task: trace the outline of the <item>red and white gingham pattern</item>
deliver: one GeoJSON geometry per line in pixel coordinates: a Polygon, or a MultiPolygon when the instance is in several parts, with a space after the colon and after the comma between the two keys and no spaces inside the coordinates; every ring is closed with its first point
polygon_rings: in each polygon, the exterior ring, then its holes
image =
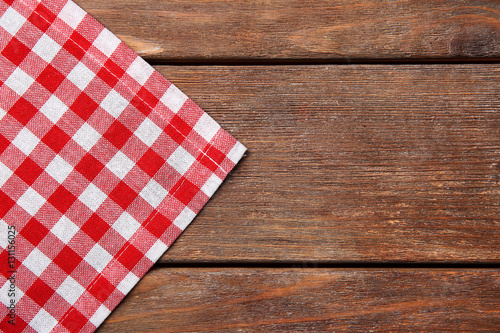
{"type": "Polygon", "coordinates": [[[93,332],[197,214],[245,152],[245,147],[226,132],[207,114],[110,32],[74,3],[66,0],[2,0],[0,4],[0,301],[0,331],[7,332],[93,332]],[[15,281],[15,326],[9,323],[10,285],[9,277],[15,281]],[[15,226],[16,236],[14,245],[9,243],[7,236],[10,227],[15,226]],[[8,264],[8,258],[16,257],[14,274],[8,264]]]}

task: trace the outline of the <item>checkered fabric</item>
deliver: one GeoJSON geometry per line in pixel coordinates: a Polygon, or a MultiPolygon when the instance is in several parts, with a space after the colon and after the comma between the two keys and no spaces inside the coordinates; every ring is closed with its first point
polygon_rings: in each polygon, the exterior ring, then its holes
{"type": "Polygon", "coordinates": [[[116,37],[72,1],[62,0],[0,0],[0,304],[0,331],[5,332],[93,332],[193,219],[245,152],[245,147],[226,132],[207,114],[116,37]]]}

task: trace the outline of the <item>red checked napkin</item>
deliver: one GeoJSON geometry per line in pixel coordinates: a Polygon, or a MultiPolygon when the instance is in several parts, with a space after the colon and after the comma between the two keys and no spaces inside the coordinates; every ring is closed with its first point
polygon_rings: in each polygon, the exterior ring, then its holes
{"type": "Polygon", "coordinates": [[[197,214],[245,152],[245,147],[226,132],[207,114],[110,32],[74,3],[66,0],[2,0],[0,4],[0,301],[0,331],[5,332],[91,332],[95,330],[197,214]]]}

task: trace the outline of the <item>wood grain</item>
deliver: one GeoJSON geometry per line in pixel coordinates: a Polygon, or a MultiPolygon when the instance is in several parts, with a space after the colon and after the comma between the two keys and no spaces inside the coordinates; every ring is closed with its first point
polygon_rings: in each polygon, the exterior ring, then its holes
{"type": "Polygon", "coordinates": [[[157,67],[160,71],[196,101],[225,128],[249,148],[248,154],[190,226],[160,262],[313,262],[500,262],[500,138],[499,65],[348,65],[341,66],[183,67],[157,67]]]}
{"type": "Polygon", "coordinates": [[[500,60],[500,3],[495,1],[327,0],[311,1],[185,0],[75,0],[143,57],[154,63],[233,64],[283,64],[345,62],[383,62],[387,65],[324,66],[161,66],[157,68],[247,146],[250,151],[187,230],[104,323],[97,333],[130,332],[329,331],[497,331],[500,326],[500,269],[370,269],[324,268],[320,265],[349,263],[379,265],[423,263],[492,265],[500,263],[500,93],[499,64],[397,65],[393,62],[500,60]],[[197,268],[205,262],[214,268],[197,268]],[[216,267],[230,263],[240,267],[216,267]]]}
{"type": "Polygon", "coordinates": [[[86,10],[127,43],[143,57],[165,61],[206,61],[281,60],[295,60],[316,59],[331,60],[410,59],[498,59],[500,55],[500,3],[496,1],[476,0],[472,1],[438,0],[423,1],[353,0],[310,1],[294,0],[267,0],[263,1],[241,0],[109,0],[75,0],[86,10]]]}
{"type": "Polygon", "coordinates": [[[326,332],[417,331],[422,332],[497,331],[500,326],[500,275],[498,270],[346,270],[320,269],[179,269],[156,269],[146,275],[99,329],[97,333],[130,332],[299,332],[326,332]]]}

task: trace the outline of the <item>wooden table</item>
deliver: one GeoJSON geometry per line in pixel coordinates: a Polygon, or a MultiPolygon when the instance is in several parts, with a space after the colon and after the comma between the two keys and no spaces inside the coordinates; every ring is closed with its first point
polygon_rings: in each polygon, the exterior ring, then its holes
{"type": "Polygon", "coordinates": [[[109,317],[97,332],[286,331],[500,331],[500,3],[496,1],[430,0],[426,1],[338,0],[297,1],[273,0],[121,0],[76,0],[84,8],[151,63],[250,149],[248,153],[192,224],[109,317]]]}

